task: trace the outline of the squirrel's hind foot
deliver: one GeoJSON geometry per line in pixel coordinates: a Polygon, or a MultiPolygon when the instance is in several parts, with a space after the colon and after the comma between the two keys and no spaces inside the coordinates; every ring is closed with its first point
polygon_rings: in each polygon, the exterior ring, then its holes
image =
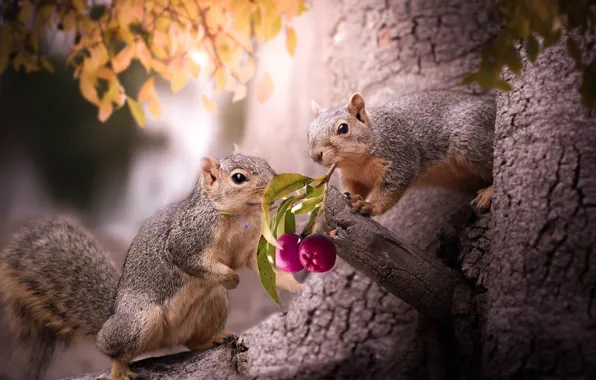
{"type": "Polygon", "coordinates": [[[111,374],[110,375],[109,380],[132,380],[137,377],[135,373],[130,369],[129,364],[125,361],[117,359],[113,359],[112,362],[111,374]]]}
{"type": "Polygon", "coordinates": [[[348,192],[342,193],[351,203],[351,213],[358,213],[369,218],[372,214],[373,208],[371,203],[367,202],[358,194],[353,195],[348,192]]]}
{"type": "Polygon", "coordinates": [[[490,208],[492,201],[493,191],[493,187],[492,185],[488,187],[480,190],[479,190],[475,199],[471,201],[471,204],[476,207],[480,209],[486,209],[490,208]]]}

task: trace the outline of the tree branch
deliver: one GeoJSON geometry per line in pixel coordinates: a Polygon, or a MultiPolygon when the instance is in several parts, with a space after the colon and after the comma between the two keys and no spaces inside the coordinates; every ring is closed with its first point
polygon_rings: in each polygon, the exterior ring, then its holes
{"type": "Polygon", "coordinates": [[[348,200],[334,187],[330,187],[326,209],[327,220],[337,247],[339,256],[350,265],[424,315],[442,321],[449,321],[452,315],[452,303],[454,295],[467,287],[459,274],[434,257],[428,257],[405,245],[398,236],[372,219],[351,213],[348,200]]]}

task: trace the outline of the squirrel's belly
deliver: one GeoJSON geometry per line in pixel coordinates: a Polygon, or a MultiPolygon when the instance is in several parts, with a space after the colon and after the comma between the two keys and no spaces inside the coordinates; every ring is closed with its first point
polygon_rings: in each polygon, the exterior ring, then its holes
{"type": "Polygon", "coordinates": [[[191,339],[195,340],[199,337],[204,337],[205,341],[209,340],[222,329],[227,317],[228,305],[227,291],[222,285],[206,288],[197,281],[191,281],[180,290],[164,308],[165,323],[161,346],[165,348],[177,345],[183,345],[191,339]]]}

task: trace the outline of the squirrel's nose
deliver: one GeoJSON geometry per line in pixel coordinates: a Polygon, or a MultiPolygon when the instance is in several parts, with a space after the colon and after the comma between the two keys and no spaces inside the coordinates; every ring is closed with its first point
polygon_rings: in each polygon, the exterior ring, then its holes
{"type": "Polygon", "coordinates": [[[323,158],[323,151],[321,150],[317,150],[319,151],[314,151],[311,153],[311,157],[313,160],[314,161],[318,163],[321,163],[323,158]]]}

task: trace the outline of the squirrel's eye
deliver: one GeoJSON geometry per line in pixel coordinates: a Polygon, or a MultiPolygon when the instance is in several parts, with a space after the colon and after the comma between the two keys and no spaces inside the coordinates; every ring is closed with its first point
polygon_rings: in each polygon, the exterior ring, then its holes
{"type": "Polygon", "coordinates": [[[347,134],[349,130],[349,128],[347,124],[345,123],[343,123],[339,125],[337,130],[337,134],[347,134]]]}
{"type": "Polygon", "coordinates": [[[236,173],[232,175],[232,181],[236,184],[240,184],[248,180],[246,176],[241,173],[236,173]]]}

